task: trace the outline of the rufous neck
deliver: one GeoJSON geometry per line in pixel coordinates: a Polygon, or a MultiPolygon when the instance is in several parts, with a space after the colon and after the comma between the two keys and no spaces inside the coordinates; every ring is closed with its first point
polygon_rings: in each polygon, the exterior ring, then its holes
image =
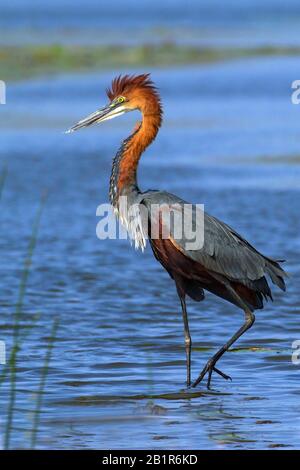
{"type": "Polygon", "coordinates": [[[122,144],[113,162],[110,184],[110,195],[111,203],[116,206],[119,197],[132,189],[138,191],[137,178],[137,169],[140,158],[145,149],[150,145],[157,135],[161,122],[161,112],[156,112],[152,113],[143,114],[143,119],[136,129],[122,144]]]}

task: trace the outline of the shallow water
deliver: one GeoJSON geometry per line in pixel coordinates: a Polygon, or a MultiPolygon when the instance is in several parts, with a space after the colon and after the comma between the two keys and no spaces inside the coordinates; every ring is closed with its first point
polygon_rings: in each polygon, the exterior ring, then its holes
{"type": "MultiPolygon", "coordinates": [[[[242,61],[199,68],[154,72],[154,77],[160,87],[165,107],[165,124],[157,140],[144,157],[140,169],[140,187],[167,189],[193,202],[204,203],[207,210],[232,225],[266,255],[286,259],[286,269],[292,274],[286,295],[274,288],[274,301],[258,312],[256,324],[221,361],[221,369],[233,377],[232,383],[213,376],[213,390],[207,391],[204,384],[191,391],[185,389],[185,359],[180,308],[172,282],[148,250],[143,254],[134,251],[126,240],[97,240],[95,232],[97,222],[96,207],[106,201],[111,159],[121,140],[129,133],[137,116],[129,116],[74,135],[65,135],[61,132],[104,101],[103,91],[113,73],[39,80],[10,86],[8,105],[1,108],[1,167],[5,161],[9,169],[1,201],[2,238],[0,242],[1,264],[1,338],[11,345],[13,311],[33,220],[42,192],[49,192],[42,219],[25,301],[21,330],[29,331],[19,356],[16,409],[11,447],[28,447],[35,396],[53,319],[57,317],[60,322],[48,376],[37,448],[195,448],[199,449],[298,448],[300,440],[299,399],[300,367],[291,363],[292,341],[299,339],[299,215],[300,167],[299,108],[290,103],[290,83],[297,78],[299,58],[242,61]]],[[[188,302],[193,344],[193,378],[199,373],[208,358],[241,324],[243,315],[238,309],[208,294],[202,303],[188,302]]],[[[9,384],[7,380],[0,389],[2,425],[4,429],[9,384]]]]}

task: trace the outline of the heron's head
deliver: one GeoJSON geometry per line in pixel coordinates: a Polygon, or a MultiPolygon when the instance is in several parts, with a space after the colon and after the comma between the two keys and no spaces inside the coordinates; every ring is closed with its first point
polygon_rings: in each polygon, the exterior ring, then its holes
{"type": "Polygon", "coordinates": [[[162,112],[159,95],[156,88],[150,78],[150,74],[133,75],[133,76],[126,75],[115,78],[112,82],[111,87],[106,90],[107,95],[109,99],[109,103],[105,106],[81,120],[67,131],[68,134],[79,129],[117,117],[129,111],[140,110],[143,115],[152,114],[157,112],[161,116],[162,112]]]}

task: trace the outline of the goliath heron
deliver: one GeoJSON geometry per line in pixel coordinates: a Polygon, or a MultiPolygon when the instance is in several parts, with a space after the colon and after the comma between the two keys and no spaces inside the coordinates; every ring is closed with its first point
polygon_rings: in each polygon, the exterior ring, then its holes
{"type": "MultiPolygon", "coordinates": [[[[203,221],[204,239],[202,247],[194,251],[187,249],[184,238],[178,239],[173,235],[174,227],[170,226],[170,234],[166,237],[149,237],[149,241],[155,257],[163,266],[175,282],[182,309],[185,339],[187,372],[187,385],[194,387],[201,382],[204,377],[208,374],[207,387],[210,387],[212,372],[216,372],[225,379],[231,378],[216,367],[216,363],[238,338],[252,326],[255,320],[254,310],[263,308],[263,299],[273,298],[265,275],[268,275],[274,284],[285,290],[284,278],[286,274],[279,264],[282,260],[274,260],[261,254],[245,239],[228,225],[211,216],[205,212],[203,221]],[[191,342],[186,305],[186,295],[196,301],[204,300],[204,290],[209,291],[235,305],[244,311],[244,323],[238,330],[209,360],[196,380],[191,384],[191,342]]],[[[154,141],[162,122],[162,108],[159,94],[148,74],[132,76],[126,75],[115,78],[107,92],[109,104],[80,121],[66,132],[72,132],[81,128],[113,118],[134,110],[140,110],[143,119],[122,144],[113,161],[109,192],[111,203],[132,237],[135,241],[136,247],[144,248],[145,242],[143,230],[138,224],[132,225],[127,212],[120,209],[120,197],[126,197],[130,208],[137,204],[147,209],[148,224],[152,223],[150,207],[155,204],[171,207],[176,204],[183,207],[185,201],[167,192],[150,190],[142,193],[137,185],[137,168],[142,152],[154,141]]]]}

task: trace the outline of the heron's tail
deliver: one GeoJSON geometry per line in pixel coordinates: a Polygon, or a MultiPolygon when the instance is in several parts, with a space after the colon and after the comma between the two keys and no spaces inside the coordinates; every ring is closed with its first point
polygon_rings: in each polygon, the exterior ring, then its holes
{"type": "Polygon", "coordinates": [[[265,270],[267,274],[268,274],[274,284],[284,291],[286,290],[286,287],[285,283],[284,278],[288,277],[288,275],[279,264],[280,263],[284,262],[284,260],[274,260],[267,258],[266,257],[267,262],[265,270]]]}

